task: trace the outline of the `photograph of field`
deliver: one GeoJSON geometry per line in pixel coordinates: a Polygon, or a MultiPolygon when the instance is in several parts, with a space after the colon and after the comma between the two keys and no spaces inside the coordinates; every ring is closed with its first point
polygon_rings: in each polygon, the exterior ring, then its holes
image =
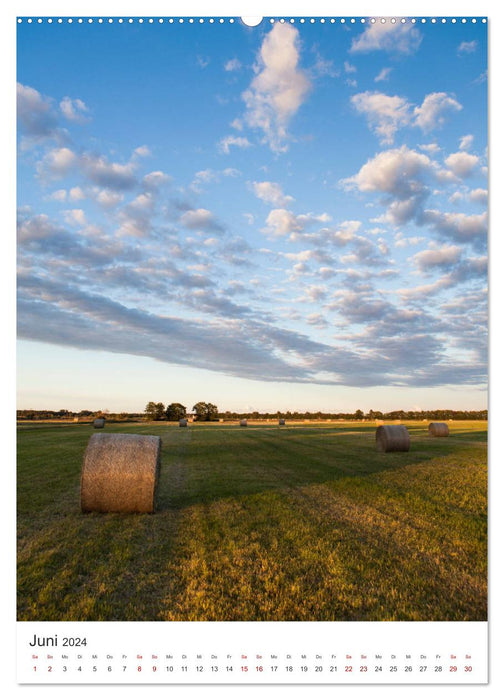
{"type": "Polygon", "coordinates": [[[186,430],[167,424],[108,426],[107,432],[159,435],[163,444],[157,511],[151,515],[80,513],[79,493],[82,457],[93,429],[91,425],[22,425],[19,436],[18,515],[18,620],[486,620],[486,422],[451,422],[449,438],[430,437],[425,421],[407,425],[413,443],[408,453],[382,453],[375,449],[375,426],[368,423],[249,424],[245,430],[236,424],[195,424],[186,430]]]}
{"type": "Polygon", "coordinates": [[[483,621],[487,615],[487,496],[488,266],[487,19],[271,17],[248,23],[237,17],[199,17],[17,18],[17,451],[18,619],[25,621],[483,621]]]}

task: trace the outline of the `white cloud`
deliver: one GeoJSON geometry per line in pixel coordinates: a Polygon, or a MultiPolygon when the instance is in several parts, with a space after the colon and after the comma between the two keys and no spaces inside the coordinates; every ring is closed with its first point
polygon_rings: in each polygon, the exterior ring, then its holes
{"type": "Polygon", "coordinates": [[[218,176],[217,172],[211,169],[205,169],[207,170],[198,171],[195,175],[193,182],[204,183],[208,183],[216,180],[218,176]]]}
{"type": "MultiPolygon", "coordinates": [[[[324,227],[312,234],[304,234],[304,238],[308,239],[318,246],[323,250],[327,250],[330,245],[335,246],[339,248],[344,247],[356,239],[356,235],[361,226],[361,222],[356,220],[350,220],[341,222],[337,227],[324,227]]],[[[295,240],[300,237],[296,234],[291,237],[295,240]]]]}
{"type": "Polygon", "coordinates": [[[453,245],[439,248],[435,248],[422,251],[414,255],[411,259],[415,267],[422,272],[427,272],[433,268],[448,268],[458,263],[461,257],[462,249],[457,246],[453,245]]]}
{"type": "Polygon", "coordinates": [[[78,159],[75,153],[70,149],[66,147],[52,149],[47,152],[41,161],[38,162],[36,167],[39,176],[43,178],[47,176],[52,177],[62,177],[68,173],[71,169],[77,165],[78,159]]]}
{"type": "Polygon", "coordinates": [[[426,210],[423,214],[423,223],[432,225],[437,232],[457,242],[471,242],[478,243],[486,236],[487,228],[487,216],[486,212],[478,215],[467,215],[463,213],[444,213],[437,210],[426,210]]]}
{"type": "Polygon", "coordinates": [[[461,192],[460,191],[456,191],[450,196],[448,201],[453,204],[455,204],[463,200],[465,195],[461,192]]]}
{"type": "Polygon", "coordinates": [[[85,212],[81,209],[73,209],[71,210],[67,210],[63,212],[66,223],[70,225],[85,225],[86,221],[85,212]]]}
{"type": "Polygon", "coordinates": [[[60,109],[65,118],[76,123],[84,123],[90,120],[87,115],[89,111],[85,103],[79,99],[72,99],[66,96],[62,100],[60,103],[60,109]]]}
{"type": "Polygon", "coordinates": [[[231,145],[239,148],[247,148],[253,145],[249,141],[246,137],[238,137],[230,135],[221,139],[218,145],[220,150],[225,153],[229,154],[231,145]]]}
{"type": "Polygon", "coordinates": [[[319,285],[311,285],[305,288],[304,293],[305,297],[311,302],[317,302],[323,300],[327,295],[327,290],[325,286],[319,285]]]}
{"type": "Polygon", "coordinates": [[[237,177],[241,175],[241,173],[238,169],[229,167],[224,169],[220,172],[226,177],[237,177]]]}
{"type": "Polygon", "coordinates": [[[198,230],[222,230],[222,228],[216,221],[212,212],[203,208],[200,208],[186,211],[179,219],[181,224],[186,228],[198,230]]]}
{"type": "Polygon", "coordinates": [[[449,155],[444,161],[449,170],[455,174],[459,178],[465,178],[470,176],[474,171],[479,162],[478,156],[470,154],[466,152],[458,152],[449,155]]]}
{"type": "Polygon", "coordinates": [[[425,133],[443,125],[445,120],[446,113],[462,110],[462,106],[452,97],[443,92],[432,93],[426,96],[421,106],[414,109],[415,121],[415,125],[419,126],[425,133]]]}
{"type": "Polygon", "coordinates": [[[241,62],[236,58],[234,58],[227,61],[224,66],[225,71],[230,72],[236,71],[240,69],[242,66],[241,62]]]}
{"type": "Polygon", "coordinates": [[[415,179],[433,168],[432,162],[427,156],[410,149],[403,145],[399,148],[380,152],[373,158],[367,161],[356,175],[341,181],[344,186],[351,187],[356,187],[363,192],[383,192],[398,196],[409,196],[415,188],[415,179]]]}
{"type": "Polygon", "coordinates": [[[65,189],[60,189],[56,191],[55,191],[50,195],[49,195],[48,199],[56,201],[65,201],[67,196],[67,193],[65,189]]]}
{"type": "Polygon", "coordinates": [[[312,313],[307,316],[305,320],[310,325],[321,328],[324,328],[328,326],[328,323],[326,319],[322,314],[318,313],[312,313]]]}
{"type": "Polygon", "coordinates": [[[392,70],[392,68],[390,67],[384,67],[380,72],[374,79],[375,82],[387,81],[392,70]]]}
{"type": "Polygon", "coordinates": [[[356,236],[353,252],[340,257],[342,263],[346,265],[353,264],[358,264],[375,266],[384,264],[383,256],[387,255],[389,251],[387,246],[381,238],[378,244],[364,236],[356,236]]]}
{"type": "Polygon", "coordinates": [[[236,177],[240,175],[240,171],[234,168],[226,168],[220,171],[217,171],[210,168],[198,172],[195,175],[190,187],[194,192],[201,192],[201,186],[212,183],[218,183],[221,181],[221,177],[236,177]]]}
{"type": "Polygon", "coordinates": [[[472,135],[465,135],[460,139],[459,150],[461,151],[465,151],[471,148],[472,144],[473,144],[474,136],[472,135]]]}
{"type": "Polygon", "coordinates": [[[283,208],[272,209],[266,220],[267,227],[262,232],[277,237],[288,235],[296,240],[296,234],[300,234],[315,223],[326,222],[331,219],[328,214],[324,213],[320,215],[309,214],[295,215],[290,211],[283,208]]]}
{"type": "MultiPolygon", "coordinates": [[[[443,125],[447,114],[462,109],[461,105],[453,98],[444,93],[432,93],[426,96],[421,106],[413,107],[405,98],[398,96],[392,96],[376,91],[367,91],[355,95],[351,98],[351,102],[358,112],[367,116],[369,126],[379,137],[382,144],[389,145],[393,143],[395,133],[399,128],[409,125],[416,126],[427,132],[443,125]]],[[[434,143],[419,146],[422,150],[433,152],[440,148],[434,143]]],[[[463,140],[469,144],[472,137],[466,136],[463,140]]]]}
{"type": "Polygon", "coordinates": [[[68,194],[70,200],[75,201],[85,199],[85,195],[83,191],[80,187],[77,186],[70,189],[68,194]]]}
{"type": "Polygon", "coordinates": [[[150,212],[153,211],[154,205],[154,199],[151,193],[142,193],[137,196],[128,206],[139,211],[146,211],[150,212]]]}
{"type": "Polygon", "coordinates": [[[284,195],[282,189],[279,184],[273,182],[266,181],[262,182],[252,182],[255,195],[264,202],[272,204],[277,207],[284,207],[294,200],[294,198],[288,195],[284,195]]]}
{"type": "Polygon", "coordinates": [[[425,240],[424,237],[416,236],[406,237],[400,232],[395,235],[394,240],[394,246],[400,248],[405,248],[408,246],[414,246],[420,243],[425,240]]]}
{"type": "Polygon", "coordinates": [[[353,65],[348,62],[349,61],[344,61],[344,67],[345,73],[353,73],[357,72],[357,68],[353,65]]]}
{"type": "Polygon", "coordinates": [[[67,235],[52,222],[46,214],[41,214],[28,218],[21,217],[18,224],[18,243],[28,243],[32,241],[47,240],[57,237],[61,234],[67,235]]]}
{"type": "Polygon", "coordinates": [[[102,189],[94,188],[93,193],[95,200],[99,205],[105,209],[110,209],[116,207],[124,198],[122,194],[118,192],[106,189],[102,189]]]}
{"type": "Polygon", "coordinates": [[[481,84],[485,82],[487,82],[488,76],[488,71],[486,70],[480,74],[477,78],[472,81],[473,84],[481,84]]]}
{"type": "Polygon", "coordinates": [[[287,24],[276,23],[266,36],[260,49],[259,62],[259,71],[246,91],[242,95],[246,105],[245,119],[248,125],[264,131],[264,140],[274,152],[287,151],[289,136],[287,129],[290,121],[302,104],[311,86],[307,74],[298,67],[299,59],[299,33],[295,28],[287,24]]]}
{"type": "Polygon", "coordinates": [[[471,190],[464,186],[463,191],[456,191],[449,197],[449,201],[454,204],[464,200],[484,205],[487,204],[488,198],[488,189],[478,188],[471,190]]]}
{"type": "Polygon", "coordinates": [[[336,275],[336,271],[332,268],[330,267],[324,266],[319,268],[318,272],[321,278],[324,279],[329,279],[335,276],[336,275]]]}
{"type": "MultiPolygon", "coordinates": [[[[452,170],[441,168],[436,162],[435,166],[436,168],[435,177],[438,182],[442,184],[451,183],[457,183],[459,179],[452,170]]],[[[441,192],[437,189],[436,193],[438,194],[441,192]]]]}
{"type": "Polygon", "coordinates": [[[327,60],[317,53],[317,60],[309,72],[315,77],[326,76],[333,78],[339,77],[340,71],[336,69],[332,60],[327,60]]]}
{"type": "Polygon", "coordinates": [[[56,118],[52,108],[51,100],[43,96],[34,88],[17,83],[17,116],[21,129],[28,138],[36,141],[40,141],[57,136],[58,132],[56,118]]]}
{"type": "Polygon", "coordinates": [[[143,145],[134,149],[133,154],[134,157],[147,157],[151,155],[152,155],[151,151],[149,147],[145,145],[143,145]]]}
{"type": "Polygon", "coordinates": [[[293,232],[299,232],[303,230],[303,227],[301,223],[297,221],[297,217],[291,212],[282,208],[277,208],[270,212],[266,220],[267,228],[265,232],[269,233],[276,237],[284,236],[293,232]]]}
{"type": "MultiPolygon", "coordinates": [[[[142,193],[124,207],[119,213],[118,219],[121,224],[116,234],[121,237],[125,237],[141,238],[147,236],[152,229],[151,218],[154,211],[154,196],[150,193],[142,193]]],[[[117,195],[117,193],[112,193],[112,195],[117,195]]]]}
{"type": "Polygon", "coordinates": [[[131,163],[123,164],[110,162],[103,156],[91,154],[84,154],[81,159],[82,168],[87,177],[93,182],[98,185],[106,188],[120,191],[130,189],[136,184],[136,179],[134,173],[135,166],[131,163]]]}
{"type": "Polygon", "coordinates": [[[470,201],[479,203],[486,204],[488,199],[488,190],[479,188],[473,190],[469,193],[469,197],[470,201]]]}
{"type": "MultiPolygon", "coordinates": [[[[405,289],[398,289],[397,291],[405,301],[412,299],[421,299],[445,289],[451,288],[459,284],[475,279],[481,280],[486,278],[488,261],[485,255],[477,258],[456,259],[453,263],[447,263],[445,267],[449,271],[431,284],[405,289]]],[[[460,304],[460,297],[458,297],[459,307],[463,309],[463,304],[460,304]]]]}
{"type": "Polygon", "coordinates": [[[416,217],[419,213],[428,194],[428,190],[423,182],[426,176],[432,174],[435,170],[433,162],[425,155],[403,146],[402,147],[381,152],[367,162],[356,175],[341,181],[341,185],[347,189],[356,188],[362,192],[380,192],[390,195],[390,203],[386,214],[374,221],[402,225],[416,217]]]}
{"type": "Polygon", "coordinates": [[[377,22],[367,26],[365,30],[357,37],[353,39],[350,51],[366,53],[377,50],[382,50],[393,53],[412,54],[419,48],[422,38],[418,29],[410,23],[394,23],[388,22],[383,23],[377,22]]]}
{"type": "Polygon", "coordinates": [[[395,132],[401,127],[407,125],[411,119],[411,106],[406,99],[396,96],[389,96],[379,92],[372,92],[369,91],[352,96],[351,101],[358,112],[366,115],[368,120],[369,125],[379,137],[382,144],[392,144],[394,139],[395,132]]]}
{"type": "Polygon", "coordinates": [[[418,145],[419,149],[425,151],[429,153],[434,153],[439,151],[440,149],[439,145],[437,143],[431,142],[433,143],[418,145]]]}
{"type": "Polygon", "coordinates": [[[282,255],[289,260],[294,260],[298,262],[305,262],[316,257],[314,250],[304,250],[297,253],[286,253],[282,255]]]}
{"type": "Polygon", "coordinates": [[[457,53],[460,54],[474,53],[477,47],[478,42],[475,40],[471,41],[464,41],[458,46],[457,53]]]}
{"type": "Polygon", "coordinates": [[[64,189],[60,189],[52,193],[48,198],[55,201],[66,201],[67,198],[72,201],[76,201],[78,200],[85,199],[85,195],[80,187],[73,187],[68,192],[64,189]]]}
{"type": "Polygon", "coordinates": [[[161,171],[152,171],[143,177],[142,183],[145,188],[149,190],[153,190],[157,189],[162,185],[172,180],[172,177],[161,171]]]}

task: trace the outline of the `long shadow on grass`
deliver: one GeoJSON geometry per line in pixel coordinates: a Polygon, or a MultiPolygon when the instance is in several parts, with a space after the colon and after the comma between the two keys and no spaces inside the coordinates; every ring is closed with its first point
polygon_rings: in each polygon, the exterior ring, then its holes
{"type": "MultiPolygon", "coordinates": [[[[207,504],[222,499],[268,492],[281,492],[285,489],[352,478],[361,478],[378,473],[418,465],[478,447],[456,440],[462,433],[441,439],[412,434],[412,445],[409,453],[381,453],[376,450],[374,429],[363,429],[357,437],[354,430],[298,428],[283,430],[266,429],[241,432],[238,437],[233,431],[192,431],[193,437],[184,454],[167,446],[163,449],[158,501],[159,510],[179,509],[198,504],[207,504]]],[[[476,433],[477,439],[485,437],[485,433],[476,433]]],[[[472,437],[474,443],[474,433],[466,433],[472,437]]]]}

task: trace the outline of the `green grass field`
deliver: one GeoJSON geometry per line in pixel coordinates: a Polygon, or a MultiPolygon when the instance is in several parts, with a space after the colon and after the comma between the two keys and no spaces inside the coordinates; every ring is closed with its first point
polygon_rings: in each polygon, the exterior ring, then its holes
{"type": "Polygon", "coordinates": [[[487,532],[486,422],[452,422],[449,438],[431,438],[426,423],[407,424],[411,437],[410,453],[382,453],[375,451],[375,426],[368,423],[276,425],[195,424],[185,430],[169,424],[108,425],[106,431],[160,435],[163,443],[158,512],[152,515],[80,514],[80,475],[83,453],[93,430],[89,425],[22,425],[18,435],[18,620],[227,620],[486,620],[487,532]]]}

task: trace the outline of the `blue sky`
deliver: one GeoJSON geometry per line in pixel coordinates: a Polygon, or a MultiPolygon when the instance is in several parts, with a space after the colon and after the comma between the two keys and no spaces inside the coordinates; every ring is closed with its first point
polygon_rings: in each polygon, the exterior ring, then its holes
{"type": "Polygon", "coordinates": [[[486,407],[487,232],[486,25],[481,22],[433,23],[268,22],[251,29],[239,22],[209,23],[186,22],[23,24],[18,25],[18,408],[141,410],[149,400],[216,403],[221,410],[377,410],[448,407],[474,409],[486,407]]]}

